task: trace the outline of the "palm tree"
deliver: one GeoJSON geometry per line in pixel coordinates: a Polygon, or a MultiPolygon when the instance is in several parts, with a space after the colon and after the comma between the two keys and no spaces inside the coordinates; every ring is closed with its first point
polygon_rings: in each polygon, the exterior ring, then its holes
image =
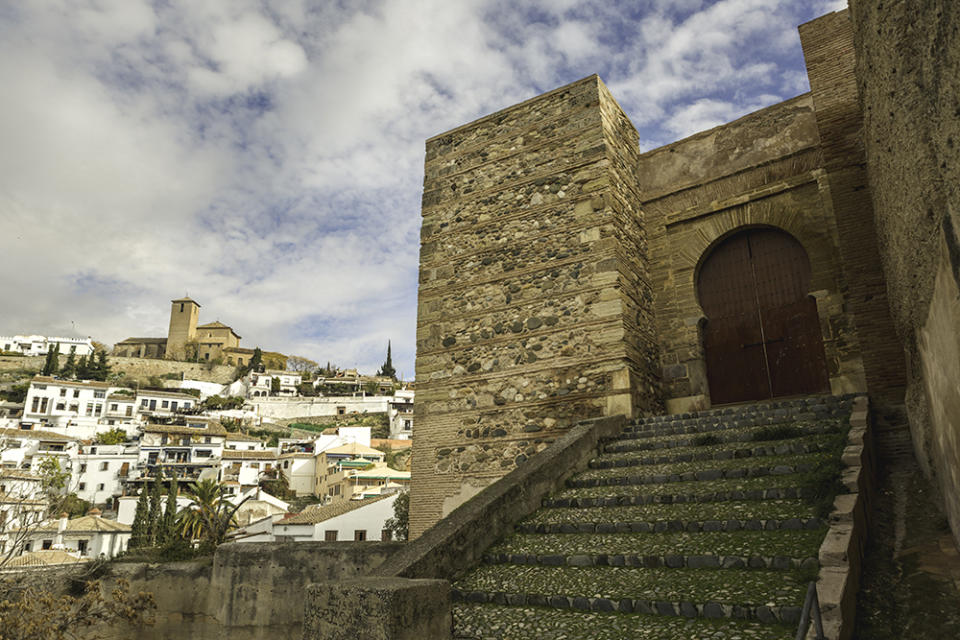
{"type": "Polygon", "coordinates": [[[237,510],[248,498],[235,504],[228,501],[222,486],[210,478],[189,484],[191,503],[177,514],[178,527],[187,540],[197,540],[214,547],[224,542],[228,533],[238,527],[235,515],[237,510]]]}

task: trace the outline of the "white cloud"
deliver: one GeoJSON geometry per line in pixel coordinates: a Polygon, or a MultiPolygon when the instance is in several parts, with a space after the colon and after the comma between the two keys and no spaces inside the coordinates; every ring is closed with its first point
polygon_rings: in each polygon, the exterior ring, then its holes
{"type": "Polygon", "coordinates": [[[599,71],[650,144],[660,144],[805,90],[795,26],[816,14],[788,0],[654,1],[620,5],[591,0],[544,0],[529,4],[475,0],[369,0],[347,3],[192,0],[51,0],[41,3],[16,3],[0,13],[0,78],[6,93],[0,109],[0,231],[5,237],[0,298],[18,301],[0,313],[0,332],[80,332],[110,343],[132,335],[164,335],[168,300],[188,292],[202,303],[202,318],[228,321],[244,336],[244,342],[345,364],[378,367],[387,338],[392,339],[398,367],[412,375],[420,193],[424,138],[576,79],[599,71]]]}

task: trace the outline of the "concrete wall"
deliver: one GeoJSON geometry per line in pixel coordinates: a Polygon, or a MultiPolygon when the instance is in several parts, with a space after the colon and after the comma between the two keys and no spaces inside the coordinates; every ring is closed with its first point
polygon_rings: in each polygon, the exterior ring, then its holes
{"type": "Polygon", "coordinates": [[[919,0],[880,3],[851,0],[850,8],[857,53],[856,74],[863,107],[863,137],[883,265],[893,320],[907,352],[908,376],[907,408],[916,455],[924,469],[940,488],[954,535],[960,541],[960,344],[960,123],[960,8],[953,0],[919,0]]]}
{"type": "Polygon", "coordinates": [[[426,154],[418,318],[411,531],[414,537],[487,485],[542,449],[579,419],[645,410],[655,403],[657,389],[645,234],[633,169],[637,153],[637,133],[597,76],[592,76],[428,140],[426,154]]]}
{"type": "Polygon", "coordinates": [[[134,563],[113,563],[104,581],[107,588],[119,577],[127,578],[133,591],[150,591],[157,602],[156,626],[138,630],[136,637],[141,640],[264,640],[278,638],[300,638],[303,623],[306,588],[311,582],[348,579],[364,575],[379,566],[402,547],[402,543],[302,542],[298,543],[233,543],[219,547],[213,561],[156,564],[134,563]]]}
{"type": "Polygon", "coordinates": [[[822,157],[812,95],[806,94],[641,155],[636,166],[651,236],[652,272],[657,328],[661,341],[663,390],[668,410],[678,412],[710,405],[702,332],[704,314],[695,291],[698,268],[716,245],[739,229],[751,226],[772,226],[788,232],[802,244],[810,260],[813,273],[808,293],[816,298],[832,390],[838,393],[865,391],[864,371],[853,316],[847,309],[846,284],[840,268],[839,239],[822,157]]]}

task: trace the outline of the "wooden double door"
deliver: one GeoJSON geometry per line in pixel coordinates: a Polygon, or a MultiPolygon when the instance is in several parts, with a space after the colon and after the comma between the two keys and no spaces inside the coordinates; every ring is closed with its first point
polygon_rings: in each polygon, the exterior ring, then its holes
{"type": "Polygon", "coordinates": [[[750,228],[732,235],[715,248],[701,267],[697,283],[699,300],[707,318],[703,336],[711,400],[715,404],[749,401],[781,396],[816,393],[830,390],[816,300],[807,294],[812,272],[806,252],[796,239],[782,231],[769,228],[750,228]]]}

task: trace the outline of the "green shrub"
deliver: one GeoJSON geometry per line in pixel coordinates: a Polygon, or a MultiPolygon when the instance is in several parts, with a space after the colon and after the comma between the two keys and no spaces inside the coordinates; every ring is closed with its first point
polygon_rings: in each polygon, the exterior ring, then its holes
{"type": "Polygon", "coordinates": [[[703,434],[696,436],[693,440],[693,444],[696,446],[703,446],[716,445],[721,443],[722,441],[719,437],[713,434],[703,434]]]}
{"type": "Polygon", "coordinates": [[[759,441],[782,440],[800,437],[804,435],[804,431],[800,428],[793,425],[783,424],[764,427],[753,433],[752,441],[759,441]]]}

